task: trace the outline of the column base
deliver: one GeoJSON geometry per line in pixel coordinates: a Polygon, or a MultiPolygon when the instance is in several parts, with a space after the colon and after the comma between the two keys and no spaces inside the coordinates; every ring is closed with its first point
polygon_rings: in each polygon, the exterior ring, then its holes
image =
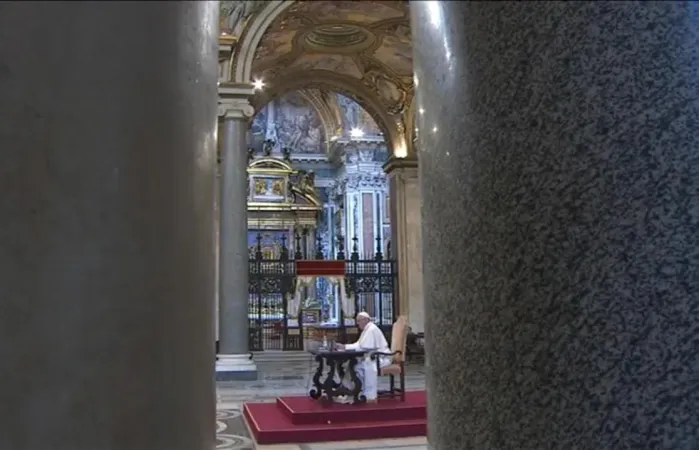
{"type": "Polygon", "coordinates": [[[226,381],[237,380],[244,381],[257,380],[258,371],[256,365],[252,359],[251,354],[241,354],[229,355],[221,354],[217,355],[218,359],[216,362],[216,381],[226,381]]]}

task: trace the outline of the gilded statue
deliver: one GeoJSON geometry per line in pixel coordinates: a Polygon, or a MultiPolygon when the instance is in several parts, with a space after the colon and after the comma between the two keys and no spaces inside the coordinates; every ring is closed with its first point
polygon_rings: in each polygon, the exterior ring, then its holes
{"type": "Polygon", "coordinates": [[[315,171],[311,170],[307,172],[301,172],[301,176],[299,182],[299,191],[304,195],[312,197],[316,197],[315,180],[315,171]]]}

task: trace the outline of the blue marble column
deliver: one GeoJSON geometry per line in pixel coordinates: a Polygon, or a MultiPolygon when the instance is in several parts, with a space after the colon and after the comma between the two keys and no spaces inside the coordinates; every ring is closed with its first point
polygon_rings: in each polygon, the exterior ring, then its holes
{"type": "Polygon", "coordinates": [[[427,339],[430,447],[437,449],[699,449],[699,72],[699,5],[692,2],[600,2],[411,2],[416,79],[419,108],[419,155],[423,201],[424,278],[427,307],[427,339]]]}

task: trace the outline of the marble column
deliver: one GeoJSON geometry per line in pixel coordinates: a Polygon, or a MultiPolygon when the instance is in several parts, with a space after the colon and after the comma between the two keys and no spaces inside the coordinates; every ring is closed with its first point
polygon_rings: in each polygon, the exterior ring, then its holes
{"type": "Polygon", "coordinates": [[[248,160],[246,139],[248,118],[252,116],[253,111],[246,98],[221,98],[219,104],[219,114],[222,118],[219,137],[221,152],[220,203],[219,299],[218,327],[219,335],[219,350],[216,372],[216,380],[248,380],[257,378],[257,371],[249,350],[248,294],[249,260],[247,233],[247,166],[248,160]]]}
{"type": "Polygon", "coordinates": [[[215,330],[215,338],[218,343],[219,336],[219,328],[218,324],[219,312],[219,291],[220,279],[219,275],[220,267],[220,201],[221,181],[220,158],[222,153],[221,139],[218,139],[222,132],[222,125],[223,121],[219,118],[218,123],[217,138],[218,157],[217,158],[217,168],[215,174],[213,200],[214,218],[214,243],[214,249],[215,265],[214,270],[215,282],[213,303],[215,312],[214,316],[215,330]]]}
{"type": "Polygon", "coordinates": [[[398,310],[400,315],[405,315],[413,332],[424,332],[424,306],[422,260],[422,236],[421,199],[418,175],[417,161],[413,159],[396,159],[389,160],[385,167],[389,180],[392,252],[395,256],[397,267],[398,310]]]}
{"type": "Polygon", "coordinates": [[[426,319],[430,446],[436,449],[699,449],[699,360],[697,356],[699,326],[699,10],[695,2],[411,2],[418,106],[424,110],[419,121],[420,174],[423,199],[424,287],[428,294],[426,319]]]}
{"type": "Polygon", "coordinates": [[[0,5],[0,186],[0,340],[1,370],[0,449],[29,450],[48,447],[57,450],[211,450],[215,445],[214,364],[212,306],[207,300],[213,296],[212,191],[215,149],[218,2],[7,2],[0,5]]]}

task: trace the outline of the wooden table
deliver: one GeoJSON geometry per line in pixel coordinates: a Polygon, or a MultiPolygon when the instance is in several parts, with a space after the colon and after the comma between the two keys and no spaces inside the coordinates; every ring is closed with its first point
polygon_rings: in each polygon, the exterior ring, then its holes
{"type": "Polygon", "coordinates": [[[356,367],[359,361],[364,358],[365,351],[342,351],[320,350],[318,351],[310,352],[315,355],[315,360],[318,364],[316,371],[313,377],[314,388],[310,390],[310,397],[317,400],[324,400],[331,404],[333,403],[334,399],[340,396],[350,396],[354,399],[354,404],[362,404],[366,402],[366,398],[362,393],[362,383],[356,372],[356,367]],[[353,387],[349,389],[341,383],[347,374],[352,383],[353,387]],[[327,372],[324,380],[321,380],[326,366],[327,372]],[[340,380],[339,384],[335,379],[336,374],[340,380]],[[345,364],[347,367],[347,372],[345,369],[345,364]]]}

